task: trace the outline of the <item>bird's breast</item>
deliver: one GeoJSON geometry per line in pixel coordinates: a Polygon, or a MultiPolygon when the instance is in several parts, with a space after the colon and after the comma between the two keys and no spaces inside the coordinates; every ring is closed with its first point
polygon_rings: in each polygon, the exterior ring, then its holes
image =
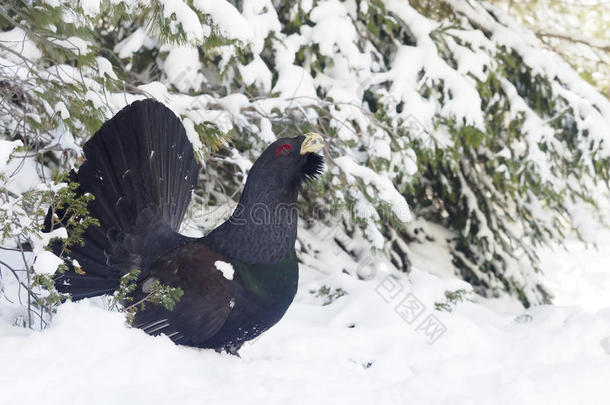
{"type": "Polygon", "coordinates": [[[296,257],[274,264],[262,264],[254,265],[234,264],[235,272],[234,282],[238,283],[240,288],[236,289],[236,295],[233,299],[233,306],[227,320],[219,332],[208,343],[215,347],[231,345],[240,345],[244,342],[253,339],[274,325],[281,319],[292,302],[297,290],[298,278],[298,265],[296,257]]]}

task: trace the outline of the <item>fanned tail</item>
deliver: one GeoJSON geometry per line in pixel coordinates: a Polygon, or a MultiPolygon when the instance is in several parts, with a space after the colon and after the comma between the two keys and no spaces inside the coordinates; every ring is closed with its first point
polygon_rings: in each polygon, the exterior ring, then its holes
{"type": "MultiPolygon", "coordinates": [[[[166,251],[191,239],[177,233],[190,201],[192,192],[198,180],[198,165],[183,125],[173,112],[152,98],[130,104],[105,123],[84,146],[85,161],[78,171],[70,173],[72,180],[79,183],[78,194],[91,193],[95,198],[89,205],[89,213],[100,221],[100,226],[90,226],[83,234],[84,246],[72,246],[68,258],[77,260],[84,274],[74,268],[72,260],[65,261],[70,270],[56,276],[55,284],[58,291],[72,294],[73,299],[77,299],[111,293],[118,287],[121,276],[134,269],[144,270],[166,251]]],[[[50,209],[44,223],[47,232],[64,224],[52,225],[50,209]]]]}

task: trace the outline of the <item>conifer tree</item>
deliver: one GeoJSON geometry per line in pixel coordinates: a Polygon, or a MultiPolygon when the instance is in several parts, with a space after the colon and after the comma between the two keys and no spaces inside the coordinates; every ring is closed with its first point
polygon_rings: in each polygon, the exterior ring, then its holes
{"type": "MultiPolygon", "coordinates": [[[[3,247],[24,257],[1,267],[4,284],[19,283],[23,288],[16,296],[31,303],[22,323],[31,325],[61,299],[53,291],[50,275],[62,262],[43,249],[50,237],[39,232],[47,207],[68,204],[83,215],[87,201],[76,201],[62,174],[82,160],[82,145],[111,115],[136,98],[155,97],[179,114],[204,170],[187,223],[192,233],[204,233],[230,212],[250,164],[274,137],[317,131],[327,137],[327,172],[304,202],[305,216],[328,227],[338,227],[338,233],[320,235],[353,257],[355,269],[371,251],[398,271],[410,271],[410,245],[433,240],[452,257],[456,271],[482,295],[514,294],[525,304],[545,302],[551,298],[537,278],[539,246],[559,242],[573,229],[585,237],[582,207],[595,207],[595,187],[608,182],[608,135],[610,131],[610,104],[559,57],[541,46],[536,37],[493,6],[473,1],[322,0],[318,1],[224,0],[107,0],[82,2],[76,0],[16,1],[0,5],[0,116],[1,138],[0,222],[3,247]],[[446,231],[441,239],[434,230],[439,224],[446,231]]],[[[316,256],[303,242],[302,256],[316,256]]],[[[315,224],[305,222],[302,226],[316,232],[315,224]]],[[[65,240],[66,249],[79,240],[65,240]]]]}

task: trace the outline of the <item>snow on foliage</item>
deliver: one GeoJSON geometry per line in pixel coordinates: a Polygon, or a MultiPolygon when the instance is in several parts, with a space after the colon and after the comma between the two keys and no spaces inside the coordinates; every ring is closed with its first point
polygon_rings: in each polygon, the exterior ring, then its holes
{"type": "MultiPolygon", "coordinates": [[[[592,205],[592,184],[608,178],[610,103],[557,56],[541,48],[536,37],[489,4],[472,1],[433,2],[385,0],[335,0],[280,2],[261,0],[226,1],[112,0],[92,1],[58,0],[31,2],[26,13],[12,2],[0,24],[0,121],[5,142],[22,142],[3,174],[0,212],[5,246],[28,250],[39,231],[46,208],[70,193],[35,188],[38,183],[49,183],[54,170],[63,171],[81,161],[83,144],[107,117],[138,98],[154,97],[167,104],[182,120],[204,169],[185,230],[194,235],[205,233],[223,219],[218,206],[233,206],[249,165],[274,137],[292,136],[314,130],[326,136],[327,171],[302,200],[304,231],[318,221],[332,226],[344,238],[327,237],[329,245],[362,259],[363,252],[375,251],[392,269],[410,271],[412,246],[434,238],[436,224],[448,231],[444,239],[435,241],[451,257],[457,272],[484,296],[512,294],[526,304],[548,302],[550,298],[534,269],[538,268],[537,247],[558,240],[573,227],[584,232],[582,205],[592,205]],[[362,236],[369,244],[350,243],[362,236]]],[[[303,260],[315,259],[317,253],[302,251],[303,260]]]]}
{"type": "Polygon", "coordinates": [[[42,251],[36,256],[36,260],[33,266],[33,270],[38,274],[54,274],[57,269],[63,262],[63,260],[55,255],[51,252],[47,251],[42,251]]]}
{"type": "Polygon", "coordinates": [[[579,73],[584,78],[606,94],[610,96],[610,40],[607,33],[610,28],[610,21],[607,17],[610,13],[610,3],[591,0],[584,0],[564,2],[534,2],[527,0],[494,0],[493,4],[509,13],[525,26],[530,27],[546,46],[563,56],[579,73]]]}

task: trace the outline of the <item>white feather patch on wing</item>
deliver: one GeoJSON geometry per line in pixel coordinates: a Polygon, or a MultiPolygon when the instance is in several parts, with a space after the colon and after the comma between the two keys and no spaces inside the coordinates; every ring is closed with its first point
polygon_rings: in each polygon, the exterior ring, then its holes
{"type": "Polygon", "coordinates": [[[217,269],[222,272],[223,276],[227,279],[229,280],[233,280],[233,276],[234,272],[233,266],[229,263],[221,261],[216,261],[214,264],[216,268],[217,269]]]}

